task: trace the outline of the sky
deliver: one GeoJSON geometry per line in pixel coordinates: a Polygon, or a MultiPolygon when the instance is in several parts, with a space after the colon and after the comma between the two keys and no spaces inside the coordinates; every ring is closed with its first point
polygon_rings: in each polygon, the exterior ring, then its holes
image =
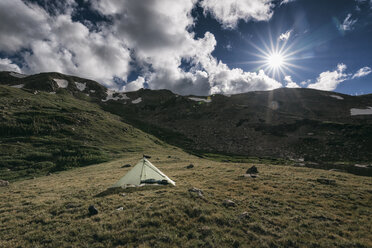
{"type": "Polygon", "coordinates": [[[234,94],[260,90],[270,90],[283,87],[294,88],[303,87],[355,95],[372,93],[372,0],[183,0],[62,0],[58,1],[38,0],[0,0],[0,70],[13,71],[26,74],[54,71],[92,79],[112,89],[120,91],[133,91],[141,88],[167,89],[182,95],[234,94]]]}

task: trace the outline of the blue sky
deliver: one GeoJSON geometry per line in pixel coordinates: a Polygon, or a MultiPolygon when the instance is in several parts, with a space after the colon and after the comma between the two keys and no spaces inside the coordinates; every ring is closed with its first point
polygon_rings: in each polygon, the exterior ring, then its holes
{"type": "Polygon", "coordinates": [[[208,95],[217,93],[232,94],[257,90],[269,90],[281,87],[306,87],[349,94],[372,94],[372,0],[228,0],[224,1],[206,0],[144,0],[140,1],[120,0],[70,0],[58,1],[36,0],[2,0],[0,4],[0,70],[10,70],[28,74],[49,71],[55,71],[93,79],[111,88],[122,91],[136,90],[144,86],[153,89],[169,89],[180,94],[208,95]]]}

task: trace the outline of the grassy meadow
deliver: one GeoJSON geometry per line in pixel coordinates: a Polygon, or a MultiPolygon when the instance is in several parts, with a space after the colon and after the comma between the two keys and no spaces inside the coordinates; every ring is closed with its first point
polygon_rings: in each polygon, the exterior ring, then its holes
{"type": "Polygon", "coordinates": [[[207,160],[187,154],[177,148],[159,147],[145,152],[153,157],[149,160],[172,179],[176,182],[176,187],[166,186],[156,186],[112,192],[104,191],[121,178],[131,168],[120,168],[124,164],[129,163],[135,165],[141,157],[142,153],[128,152],[115,161],[77,168],[31,179],[12,182],[9,187],[0,187],[0,247],[256,247],[372,247],[372,182],[370,177],[364,177],[338,172],[280,165],[262,164],[255,164],[259,171],[258,178],[241,177],[253,163],[230,163],[207,160]],[[317,182],[318,177],[336,180],[336,185],[325,185],[317,182]],[[89,216],[87,208],[92,204],[100,211],[97,215],[89,216]],[[203,193],[203,198],[187,191],[193,187],[201,189],[203,193]],[[225,200],[232,200],[237,205],[228,207],[223,204],[225,200]],[[191,163],[196,167],[190,169],[185,168],[191,163]]]}

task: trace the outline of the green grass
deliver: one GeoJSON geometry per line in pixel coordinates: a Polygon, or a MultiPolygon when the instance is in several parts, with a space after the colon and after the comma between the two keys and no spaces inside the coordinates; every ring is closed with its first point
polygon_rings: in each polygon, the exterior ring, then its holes
{"type": "Polygon", "coordinates": [[[76,167],[99,163],[120,157],[122,153],[130,151],[140,151],[150,147],[165,145],[157,139],[121,121],[120,117],[104,112],[97,104],[84,100],[79,99],[62,90],[56,95],[43,92],[37,94],[5,86],[0,86],[0,179],[15,180],[27,177],[31,178],[35,176],[45,175],[49,172],[58,171],[76,167]]]}
{"type": "Polygon", "coordinates": [[[126,195],[122,196],[117,192],[101,196],[97,196],[123,176],[130,168],[120,168],[124,164],[129,163],[133,165],[140,159],[142,153],[125,153],[121,159],[111,162],[73,169],[34,179],[14,182],[8,187],[0,189],[0,198],[6,200],[0,202],[0,247],[372,247],[372,237],[369,232],[372,228],[372,183],[370,178],[351,175],[351,174],[314,169],[251,163],[225,163],[202,159],[185,153],[175,148],[157,148],[146,151],[155,165],[176,182],[176,187],[157,186],[125,191],[126,195]],[[240,176],[252,165],[256,165],[259,171],[259,178],[244,178],[240,176]],[[193,187],[200,188],[204,193],[204,198],[193,196],[187,190],[193,187]],[[336,185],[324,185],[317,182],[317,178],[336,179],[336,185]],[[93,204],[99,210],[99,214],[89,217],[87,208],[93,204]],[[236,207],[225,207],[222,202],[227,199],[234,200],[236,207]],[[191,163],[195,165],[193,169],[184,168],[191,163]],[[121,211],[115,209],[123,207],[121,211]]]}

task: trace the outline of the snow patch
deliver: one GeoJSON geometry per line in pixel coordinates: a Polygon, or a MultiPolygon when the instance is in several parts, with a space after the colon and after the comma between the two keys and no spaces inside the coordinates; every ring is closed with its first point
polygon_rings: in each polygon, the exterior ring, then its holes
{"type": "Polygon", "coordinates": [[[129,100],[130,98],[126,96],[126,94],[113,91],[114,90],[107,90],[107,95],[106,99],[102,99],[103,102],[105,102],[109,100],[129,100]],[[115,95],[115,96],[112,95],[116,94],[115,95]]]}
{"type": "Polygon", "coordinates": [[[363,109],[351,108],[350,111],[351,116],[360,115],[372,115],[372,107],[367,107],[367,109],[363,109]]]}
{"type": "Polygon", "coordinates": [[[200,102],[201,101],[208,103],[212,102],[212,101],[209,97],[208,99],[193,97],[189,97],[190,100],[196,101],[200,102]]]}
{"type": "Polygon", "coordinates": [[[28,76],[28,75],[18,73],[14,72],[10,72],[9,75],[17,78],[24,78],[28,76]]]}
{"type": "Polygon", "coordinates": [[[24,84],[20,84],[18,85],[11,85],[11,87],[18,88],[19,89],[24,87],[24,84]]]}
{"type": "Polygon", "coordinates": [[[132,101],[133,104],[137,104],[141,102],[142,102],[142,98],[140,97],[132,101]]]}
{"type": "Polygon", "coordinates": [[[78,90],[83,91],[84,91],[86,87],[86,83],[83,83],[75,82],[75,84],[78,89],[78,90]]]}
{"type": "Polygon", "coordinates": [[[338,95],[328,95],[331,97],[335,98],[339,100],[344,100],[344,98],[338,95]]]}
{"type": "Polygon", "coordinates": [[[57,84],[59,88],[67,88],[68,86],[68,81],[64,79],[53,79],[57,84]]]}

